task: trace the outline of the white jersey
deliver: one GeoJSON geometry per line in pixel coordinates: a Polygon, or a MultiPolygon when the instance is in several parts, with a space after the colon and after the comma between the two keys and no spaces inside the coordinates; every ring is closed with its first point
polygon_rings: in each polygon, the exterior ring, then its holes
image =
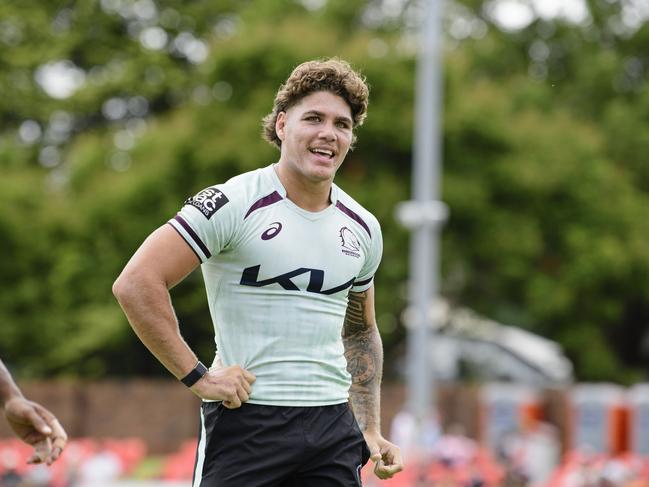
{"type": "Polygon", "coordinates": [[[331,205],[320,212],[311,212],[301,209],[287,198],[285,191],[272,165],[233,178],[224,184],[210,187],[187,200],[181,211],[169,222],[201,260],[210,311],[214,326],[217,354],[224,366],[240,365],[256,375],[249,402],[256,404],[296,406],[332,405],[347,401],[351,378],[347,371],[341,334],[350,291],[360,292],[370,288],[382,254],[382,235],[377,219],[334,184],[331,191],[331,205]]]}

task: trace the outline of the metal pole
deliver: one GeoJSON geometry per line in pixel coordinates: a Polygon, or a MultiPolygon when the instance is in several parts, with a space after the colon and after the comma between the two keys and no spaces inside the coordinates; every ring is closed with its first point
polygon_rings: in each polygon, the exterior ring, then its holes
{"type": "Polygon", "coordinates": [[[412,231],[410,258],[409,300],[407,350],[408,410],[413,414],[418,425],[419,436],[416,440],[419,447],[423,446],[422,427],[425,420],[430,419],[435,392],[433,371],[430,356],[433,325],[433,310],[438,291],[438,243],[441,226],[448,214],[448,208],[439,200],[439,170],[441,155],[441,132],[442,64],[441,57],[443,0],[425,0],[426,11],[421,36],[421,46],[418,60],[415,101],[415,124],[412,181],[413,194],[411,201],[401,203],[397,209],[397,218],[412,231]]]}

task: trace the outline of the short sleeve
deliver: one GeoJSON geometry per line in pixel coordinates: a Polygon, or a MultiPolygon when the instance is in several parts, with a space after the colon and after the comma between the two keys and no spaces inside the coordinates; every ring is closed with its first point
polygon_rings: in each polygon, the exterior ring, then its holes
{"type": "Polygon", "coordinates": [[[382,256],[383,246],[381,230],[377,220],[375,220],[372,226],[372,234],[368,252],[367,252],[365,261],[361,270],[351,289],[352,292],[361,292],[367,290],[372,286],[375,274],[379,266],[382,256]]]}
{"type": "Polygon", "coordinates": [[[227,195],[221,186],[216,185],[205,189],[185,201],[184,206],[168,223],[176,230],[192,249],[202,263],[221,252],[232,239],[237,227],[237,210],[236,205],[227,195]]]}

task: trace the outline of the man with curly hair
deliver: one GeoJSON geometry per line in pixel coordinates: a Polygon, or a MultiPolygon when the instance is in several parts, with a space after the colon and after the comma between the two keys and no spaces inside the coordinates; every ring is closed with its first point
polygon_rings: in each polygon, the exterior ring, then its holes
{"type": "Polygon", "coordinates": [[[193,487],[288,486],[361,486],[360,469],[371,458],[378,478],[389,478],[403,468],[399,448],[381,437],[379,419],[382,346],[375,319],[373,278],[382,256],[382,235],[377,219],[332,182],[354,140],[354,129],[363,123],[368,106],[368,88],[363,78],[341,59],[306,62],[296,67],[276,95],[273,110],[263,121],[263,136],[280,150],[279,162],[209,187],[187,200],[178,214],[148,237],[127,265],[112,288],[136,333],[155,356],[202,400],[201,425],[193,487]],[[217,352],[210,370],[203,365],[182,338],[167,291],[201,264],[215,333],[217,352]]]}

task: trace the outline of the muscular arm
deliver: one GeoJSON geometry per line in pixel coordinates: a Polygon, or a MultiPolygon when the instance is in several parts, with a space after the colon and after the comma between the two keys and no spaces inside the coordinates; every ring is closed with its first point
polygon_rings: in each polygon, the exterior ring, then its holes
{"type": "Polygon", "coordinates": [[[178,378],[184,377],[196,364],[198,360],[181,335],[168,290],[182,280],[200,264],[199,260],[189,247],[170,225],[166,225],[159,228],[151,234],[133,256],[113,285],[113,292],[126,315],[133,329],[142,342],[168,370],[178,378]]]}
{"type": "MultiPolygon", "coordinates": [[[[152,233],[135,253],[113,285],[113,292],[125,313],[133,329],[142,342],[165,367],[179,379],[187,375],[198,362],[197,357],[182,337],[168,291],[183,279],[200,264],[199,259],[171,226],[165,225],[152,233]]],[[[203,399],[222,400],[225,407],[236,408],[249,399],[252,384],[255,379],[254,375],[237,365],[213,368],[192,386],[191,390],[203,399]]]]}
{"type": "Polygon", "coordinates": [[[342,336],[347,362],[347,368],[352,377],[352,385],[350,389],[350,401],[356,418],[362,431],[380,432],[380,386],[382,375],[383,354],[382,345],[375,318],[374,305],[374,288],[372,287],[366,291],[360,292],[350,292],[348,305],[342,332],[342,336]]]}

